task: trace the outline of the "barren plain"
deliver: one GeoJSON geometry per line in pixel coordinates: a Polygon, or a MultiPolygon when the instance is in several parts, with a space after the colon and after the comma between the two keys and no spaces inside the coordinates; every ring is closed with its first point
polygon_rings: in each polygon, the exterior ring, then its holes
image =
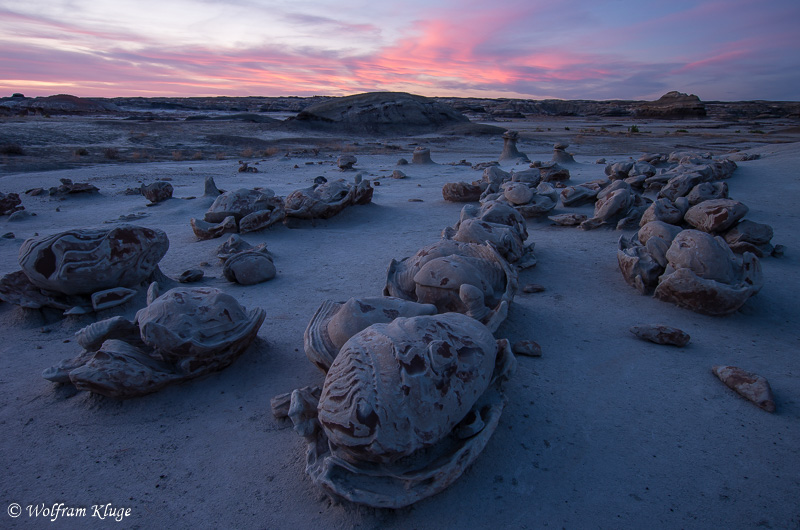
{"type": "MultiPolygon", "coordinates": [[[[3,513],[1,526],[48,526],[48,518],[28,516],[27,506],[113,506],[131,509],[123,527],[335,528],[800,528],[800,306],[799,295],[800,130],[796,119],[779,118],[739,121],[713,119],[665,120],[586,117],[529,117],[487,122],[479,134],[426,134],[381,136],[276,130],[272,124],[219,113],[221,119],[184,120],[198,112],[173,110],[143,120],[98,116],[7,117],[0,124],[0,144],[20,146],[0,156],[0,191],[20,193],[29,217],[16,221],[1,217],[0,273],[18,270],[17,251],[25,239],[73,228],[113,226],[124,218],[166,231],[171,245],[160,267],[172,279],[191,267],[205,270],[200,284],[222,288],[246,307],[264,307],[267,316],[256,343],[226,370],[140,398],[120,401],[60,386],[41,378],[41,370],[80,352],[72,334],[98,319],[121,314],[130,319],[145,302],[142,294],[127,304],[95,314],[63,317],[57,311],[31,310],[0,302],[0,411],[3,503],[19,503],[24,513],[16,520],[3,513]],[[481,173],[466,165],[498,160],[504,129],[520,132],[518,148],[532,160],[550,161],[556,141],[566,143],[578,164],[570,166],[570,185],[604,177],[602,158],[610,162],[636,159],[644,153],[697,152],[723,156],[735,150],[761,157],[740,163],[728,182],[731,196],[749,206],[748,219],[773,226],[773,243],[785,246],[784,256],[762,258],[764,288],[739,311],[727,317],[704,316],[639,294],[624,281],[616,263],[617,239],[631,232],[605,228],[589,231],[553,225],[546,217],[526,221],[539,264],[520,273],[520,285],[541,284],[542,293],[518,293],[496,337],[539,342],[541,358],[522,357],[506,389],[508,401],[496,433],[475,463],[446,491],[399,511],[332,502],[305,476],[305,444],[288,423],[272,418],[269,398],[324,379],[303,353],[303,331],[321,301],[382,294],[388,264],[440,239],[442,229],[457,222],[462,205],[442,200],[444,183],[480,179],[481,173]],[[310,185],[315,177],[352,180],[357,171],[376,185],[372,204],[351,207],[331,219],[282,225],[242,236],[251,244],[266,242],[279,272],[274,280],[249,287],[225,281],[214,251],[224,240],[197,241],[188,222],[210,206],[202,185],[210,175],[221,189],[268,187],[281,196],[310,185]],[[736,395],[710,372],[717,363],[735,365],[768,378],[778,409],[771,415],[736,395]],[[692,335],[688,346],[679,349],[640,341],[627,330],[633,325],[657,323],[678,327],[692,335]],[[25,190],[56,186],[62,178],[94,184],[100,193],[62,197],[24,195],[25,190]],[[150,207],[142,196],[123,192],[161,179],[174,186],[174,198],[150,207]],[[406,179],[389,178],[401,157],[409,159],[416,146],[429,147],[434,164],[401,166],[406,179]],[[355,172],[341,172],[335,162],[340,154],[356,155],[355,172]],[[258,169],[258,173],[239,173],[240,161],[258,169]]],[[[90,517],[57,520],[58,527],[105,527],[115,522],[90,517]]],[[[559,205],[552,213],[581,212],[591,216],[592,205],[566,209],[559,205]]]]}

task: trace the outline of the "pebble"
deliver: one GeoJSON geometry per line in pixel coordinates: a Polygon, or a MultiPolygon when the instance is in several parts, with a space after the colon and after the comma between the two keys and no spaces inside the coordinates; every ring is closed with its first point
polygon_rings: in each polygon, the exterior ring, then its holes
{"type": "Polygon", "coordinates": [[[545,291],[545,287],[539,284],[528,284],[523,287],[523,292],[526,293],[537,293],[545,291]]]}
{"type": "Polygon", "coordinates": [[[521,355],[533,357],[541,357],[542,353],[541,346],[537,342],[529,340],[524,340],[516,342],[512,345],[512,352],[517,355],[521,355]]]}

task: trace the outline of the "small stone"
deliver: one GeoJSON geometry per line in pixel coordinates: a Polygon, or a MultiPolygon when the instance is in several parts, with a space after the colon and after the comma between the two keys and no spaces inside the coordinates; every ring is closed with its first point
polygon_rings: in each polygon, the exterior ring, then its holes
{"type": "Polygon", "coordinates": [[[526,293],[537,293],[545,291],[545,287],[539,284],[528,284],[523,287],[523,292],[526,293]]]}
{"type": "Polygon", "coordinates": [[[408,160],[404,158],[400,158],[397,162],[396,165],[407,165],[409,164],[408,160]]]}
{"type": "Polygon", "coordinates": [[[143,185],[141,188],[141,194],[152,203],[159,203],[172,197],[173,193],[173,187],[170,183],[163,181],[159,181],[148,185],[143,185]]]}
{"type": "Polygon", "coordinates": [[[337,165],[340,170],[344,171],[349,170],[353,170],[353,166],[357,161],[356,157],[352,155],[340,155],[337,160],[337,165]]]}
{"type": "Polygon", "coordinates": [[[204,197],[212,197],[216,198],[219,195],[224,193],[218,189],[215,184],[213,177],[205,177],[204,184],[204,197]]]}
{"type": "Polygon", "coordinates": [[[417,146],[414,151],[412,158],[412,164],[434,164],[431,158],[430,149],[421,146],[417,146]]]}
{"type": "Polygon", "coordinates": [[[547,217],[556,224],[562,226],[577,226],[588,220],[586,214],[570,213],[566,213],[547,217]]]}
{"type": "Polygon", "coordinates": [[[252,285],[273,279],[276,275],[276,270],[271,257],[265,248],[259,247],[237,253],[230,257],[226,260],[223,268],[223,274],[229,281],[245,285],[252,285]]]}
{"type": "Polygon", "coordinates": [[[718,365],[712,367],[712,371],[722,382],[742,396],[755,404],[767,412],[774,412],[776,408],[771,388],[767,380],[763,377],[746,371],[734,366],[728,366],[718,365]]]}
{"type": "Polygon", "coordinates": [[[517,342],[512,345],[512,350],[514,354],[519,355],[534,357],[541,357],[542,353],[541,346],[537,342],[529,340],[523,340],[517,342]]]}
{"type": "Polygon", "coordinates": [[[91,300],[92,306],[95,311],[100,311],[100,310],[118,306],[126,302],[135,296],[137,291],[132,289],[121,287],[117,287],[93,293],[91,296],[91,300]]]}
{"type": "Polygon", "coordinates": [[[197,269],[190,269],[183,272],[179,277],[178,281],[181,283],[190,283],[200,281],[204,276],[204,271],[197,269]]]}
{"type": "Polygon", "coordinates": [[[35,215],[31,213],[26,210],[18,210],[11,214],[8,219],[9,222],[18,222],[26,220],[35,215]]]}
{"type": "Polygon", "coordinates": [[[776,244],[778,245],[775,245],[771,253],[772,257],[780,257],[784,256],[785,250],[785,246],[781,244],[776,244]]]}
{"type": "Polygon", "coordinates": [[[424,202],[423,199],[415,198],[410,198],[412,199],[408,199],[408,202],[424,202]]]}
{"type": "Polygon", "coordinates": [[[4,239],[13,239],[15,238],[15,234],[12,232],[8,232],[2,235],[3,240],[4,239]]]}
{"type": "Polygon", "coordinates": [[[402,179],[406,178],[406,176],[402,171],[398,170],[394,170],[391,175],[391,178],[396,179],[402,179]]]}
{"type": "Polygon", "coordinates": [[[379,186],[381,185],[380,181],[376,180],[372,182],[373,186],[379,186]]]}
{"type": "Polygon", "coordinates": [[[690,340],[690,336],[683,331],[677,328],[661,325],[643,325],[630,327],[630,331],[638,337],[644,340],[663,345],[671,345],[679,347],[685,346],[690,340]]]}

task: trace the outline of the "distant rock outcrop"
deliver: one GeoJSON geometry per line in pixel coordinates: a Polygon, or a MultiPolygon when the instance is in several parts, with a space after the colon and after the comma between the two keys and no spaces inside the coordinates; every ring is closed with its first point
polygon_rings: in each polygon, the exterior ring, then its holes
{"type": "Polygon", "coordinates": [[[640,104],[634,111],[634,117],[641,118],[677,119],[686,118],[700,118],[708,116],[704,105],[697,95],[689,95],[675,91],[672,91],[665,94],[656,101],[640,104]]]}
{"type": "Polygon", "coordinates": [[[0,110],[17,113],[38,113],[51,115],[62,114],[76,115],[116,113],[119,109],[115,105],[107,100],[83,98],[70,95],[62,94],[52,96],[32,98],[26,98],[20,94],[15,94],[10,98],[3,98],[0,102],[0,110]]]}
{"type": "Polygon", "coordinates": [[[426,97],[397,92],[374,92],[332,99],[312,105],[303,110],[294,118],[286,121],[289,127],[313,128],[359,132],[386,133],[398,133],[428,131],[470,122],[468,118],[443,103],[426,97]]]}

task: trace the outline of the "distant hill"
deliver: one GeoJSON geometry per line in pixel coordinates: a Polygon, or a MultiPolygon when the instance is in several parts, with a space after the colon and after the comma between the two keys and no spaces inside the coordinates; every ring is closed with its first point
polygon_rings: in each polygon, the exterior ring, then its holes
{"type": "Polygon", "coordinates": [[[800,102],[758,101],[701,101],[697,96],[671,91],[655,101],[613,100],[579,100],[439,97],[429,98],[403,93],[377,92],[341,97],[326,96],[236,97],[81,98],[69,95],[29,98],[19,93],[0,99],[0,116],[36,114],[51,115],[119,115],[133,117],[148,115],[160,119],[170,113],[188,116],[196,114],[231,113],[232,116],[213,119],[245,119],[246,115],[276,113],[297,115],[286,126],[290,128],[333,128],[337,129],[392,132],[392,128],[427,128],[456,127],[466,119],[481,121],[516,119],[539,116],[614,117],[657,119],[710,118],[725,120],[747,119],[800,118],[800,102]]]}

